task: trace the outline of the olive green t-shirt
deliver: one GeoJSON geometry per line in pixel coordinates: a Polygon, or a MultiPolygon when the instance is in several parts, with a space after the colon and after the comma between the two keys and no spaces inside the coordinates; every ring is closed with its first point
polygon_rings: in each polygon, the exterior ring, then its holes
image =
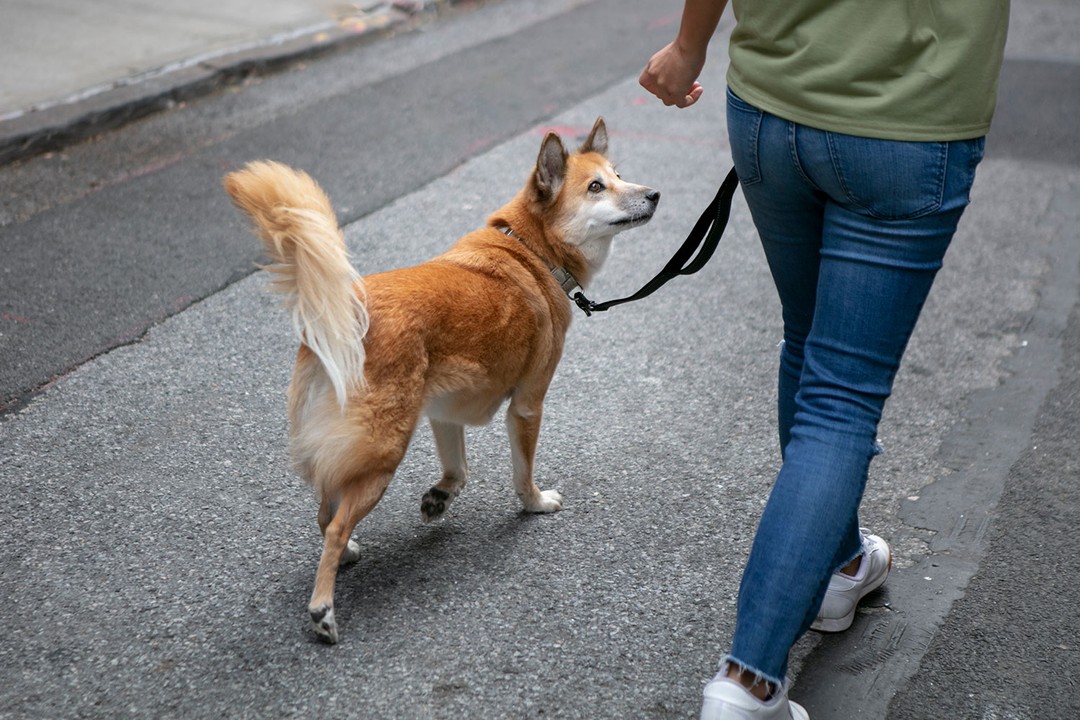
{"type": "Polygon", "coordinates": [[[891,140],[936,141],[968,139],[986,135],[994,109],[1008,23],[1009,0],[732,0],[737,24],[730,39],[729,87],[745,101],[782,118],[824,130],[891,140]]]}

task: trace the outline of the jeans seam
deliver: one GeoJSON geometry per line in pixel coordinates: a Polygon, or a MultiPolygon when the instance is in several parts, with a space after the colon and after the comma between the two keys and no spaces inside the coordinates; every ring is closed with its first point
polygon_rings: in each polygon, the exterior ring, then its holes
{"type": "Polygon", "coordinates": [[[939,166],[940,169],[937,184],[939,191],[936,206],[939,210],[943,205],[946,185],[950,151],[952,146],[952,142],[945,142],[942,146],[942,157],[939,166]]]}
{"type": "Polygon", "coordinates": [[[750,174],[744,176],[740,174],[739,179],[744,186],[755,184],[762,181],[759,150],[760,132],[764,112],[748,104],[736,95],[728,88],[728,99],[727,106],[730,112],[749,117],[750,123],[748,137],[743,138],[743,147],[748,148],[747,153],[750,166],[750,174]]]}
{"type": "Polygon", "coordinates": [[[808,186],[816,190],[820,190],[806,172],[799,157],[798,148],[798,139],[797,135],[799,126],[795,123],[788,121],[789,133],[789,150],[793,166],[799,175],[806,182],[808,186]]]}
{"type": "Polygon", "coordinates": [[[751,126],[751,136],[752,142],[749,143],[750,151],[750,159],[752,167],[752,176],[743,181],[752,184],[758,183],[762,180],[762,176],[759,151],[760,133],[763,115],[760,110],[752,115],[751,126]]]}

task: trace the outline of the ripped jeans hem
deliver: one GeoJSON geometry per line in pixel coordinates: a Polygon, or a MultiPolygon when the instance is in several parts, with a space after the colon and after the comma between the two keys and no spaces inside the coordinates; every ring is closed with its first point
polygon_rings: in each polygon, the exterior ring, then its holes
{"type": "Polygon", "coordinates": [[[782,678],[777,678],[763,673],[730,655],[722,656],[719,666],[718,678],[727,677],[728,666],[732,665],[744,672],[753,675],[754,681],[751,687],[755,687],[761,683],[769,683],[771,692],[783,692],[786,688],[786,681],[782,678]]]}

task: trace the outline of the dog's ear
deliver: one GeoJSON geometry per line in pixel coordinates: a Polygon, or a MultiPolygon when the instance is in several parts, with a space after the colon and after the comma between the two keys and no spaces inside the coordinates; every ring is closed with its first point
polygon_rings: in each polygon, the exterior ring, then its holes
{"type": "Polygon", "coordinates": [[[608,148],[608,136],[605,123],[602,117],[598,117],[588,137],[578,150],[579,153],[594,152],[606,157],[608,148]]]}
{"type": "Polygon", "coordinates": [[[558,135],[553,132],[549,132],[542,143],[534,175],[534,185],[540,199],[546,202],[558,195],[563,183],[566,169],[567,153],[558,135]]]}

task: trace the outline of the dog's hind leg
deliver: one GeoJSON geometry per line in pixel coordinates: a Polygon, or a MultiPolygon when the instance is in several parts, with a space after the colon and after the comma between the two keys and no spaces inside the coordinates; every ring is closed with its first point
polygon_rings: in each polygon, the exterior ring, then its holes
{"type": "Polygon", "coordinates": [[[554,490],[541,491],[536,485],[533,478],[533,467],[542,414],[542,403],[538,401],[531,403],[521,401],[519,395],[514,395],[507,411],[506,420],[509,436],[513,469],[513,481],[515,490],[522,502],[526,511],[538,513],[556,512],[562,509],[562,495],[554,490]]]}
{"type": "MultiPolygon", "coordinates": [[[[309,605],[309,611],[315,632],[324,640],[330,643],[337,643],[338,634],[333,607],[333,598],[337,572],[352,544],[351,535],[355,527],[375,506],[385,491],[393,475],[393,471],[385,473],[370,475],[352,481],[343,488],[335,511],[324,529],[324,543],[313,592],[309,605]]],[[[320,525],[324,517],[324,506],[328,512],[334,503],[320,507],[320,525]]]]}
{"type": "MultiPolygon", "coordinates": [[[[339,496],[332,497],[325,495],[321,498],[318,516],[318,522],[320,530],[324,537],[328,526],[337,512],[340,501],[339,496]]],[[[360,547],[354,539],[350,538],[340,560],[340,566],[344,567],[359,560],[360,556],[360,547]]]]}
{"type": "Polygon", "coordinates": [[[468,472],[465,450],[464,428],[460,425],[432,419],[430,421],[443,472],[442,479],[425,493],[421,501],[421,518],[426,523],[440,518],[466,485],[468,472]]]}
{"type": "Polygon", "coordinates": [[[411,377],[408,382],[397,384],[381,382],[379,391],[369,391],[361,405],[350,407],[355,441],[350,446],[337,448],[331,457],[319,467],[330,476],[315,484],[331,496],[320,506],[319,519],[324,539],[323,549],[308,610],[316,633],[326,642],[337,643],[338,634],[334,613],[334,592],[338,568],[351,553],[351,536],[356,526],[379,502],[404,456],[420,413],[422,384],[411,377]],[[377,432],[371,431],[365,418],[378,418],[377,432]]]}

